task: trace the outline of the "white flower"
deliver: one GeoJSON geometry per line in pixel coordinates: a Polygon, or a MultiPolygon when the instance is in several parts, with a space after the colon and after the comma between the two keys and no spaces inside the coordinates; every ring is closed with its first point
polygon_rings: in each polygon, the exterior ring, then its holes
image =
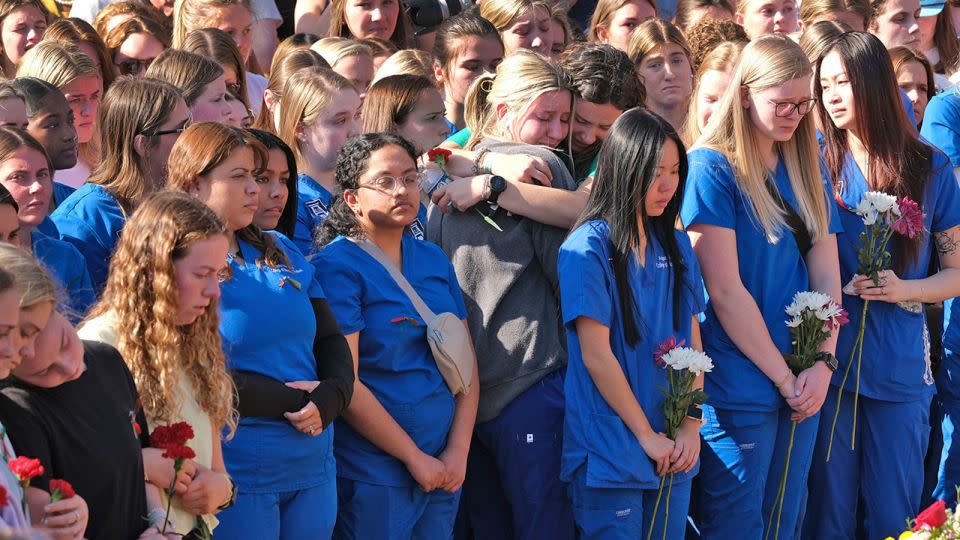
{"type": "Polygon", "coordinates": [[[672,369],[679,371],[685,369],[696,375],[705,372],[711,372],[713,367],[712,360],[704,353],[688,347],[679,347],[671,350],[662,357],[662,361],[672,369]]]}
{"type": "Polygon", "coordinates": [[[899,209],[896,197],[882,192],[870,191],[864,194],[864,200],[869,201],[869,203],[877,212],[882,213],[893,210],[899,215],[899,209]]]}
{"type": "Polygon", "coordinates": [[[816,310],[815,314],[818,319],[822,321],[826,321],[841,314],[841,307],[834,302],[829,301],[820,308],[816,310]]]}
{"type": "Polygon", "coordinates": [[[869,226],[874,224],[877,221],[878,213],[869,200],[865,196],[860,202],[854,210],[854,212],[861,216],[865,225],[869,226]]]}
{"type": "Polygon", "coordinates": [[[786,321],[786,325],[791,328],[795,328],[799,326],[800,325],[802,321],[802,317],[798,315],[797,315],[793,317],[793,318],[786,321]]]}
{"type": "Polygon", "coordinates": [[[801,318],[802,313],[806,310],[810,310],[815,312],[831,302],[831,297],[825,294],[815,291],[804,291],[796,293],[791,303],[786,309],[786,313],[795,319],[801,318]]]}

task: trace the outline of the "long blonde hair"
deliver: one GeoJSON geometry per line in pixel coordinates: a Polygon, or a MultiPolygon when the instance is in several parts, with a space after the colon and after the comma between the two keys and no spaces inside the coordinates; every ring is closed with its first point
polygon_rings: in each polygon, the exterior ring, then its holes
{"type": "Polygon", "coordinates": [[[292,75],[285,85],[280,102],[280,121],[277,135],[292,149],[297,162],[298,169],[305,171],[308,167],[296,133],[298,125],[312,125],[331,103],[335,94],[346,89],[355,89],[348,80],[329,69],[313,67],[298,72],[292,75]]]}
{"type": "Polygon", "coordinates": [[[510,129],[514,120],[530,107],[538,97],[548,92],[566,90],[575,93],[572,82],[567,74],[556,64],[536,53],[526,50],[519,50],[506,58],[498,66],[495,74],[483,74],[474,81],[468,91],[465,103],[465,113],[466,124],[473,132],[466,148],[472,148],[481,140],[488,137],[504,140],[512,140],[510,129]],[[507,105],[508,115],[498,119],[495,113],[496,107],[501,104],[507,105]]]}
{"type": "Polygon", "coordinates": [[[201,316],[189,325],[177,326],[178,298],[175,263],[198,241],[226,233],[224,225],[208,207],[192,196],[176,192],[161,192],[146,199],[127,222],[112,259],[103,299],[93,309],[87,320],[112,312],[115,317],[118,339],[117,348],[133,376],[144,409],[149,418],[160,423],[175,423],[183,399],[178,385],[181,374],[193,388],[197,400],[209,416],[216,432],[229,425],[229,438],[236,429],[235,391],[233,381],[226,368],[219,330],[218,300],[214,298],[201,316]]]}
{"type": "Polygon", "coordinates": [[[342,60],[350,56],[359,55],[365,55],[373,58],[373,52],[371,48],[363,43],[353,39],[341,37],[328,37],[319,40],[310,46],[310,49],[318,54],[333,68],[342,60]]]}
{"type": "Polygon", "coordinates": [[[480,16],[492,23],[497,30],[502,34],[516,19],[535,9],[540,8],[544,10],[548,15],[552,14],[552,8],[551,3],[543,0],[484,0],[480,5],[480,16]]]}
{"type": "Polygon", "coordinates": [[[732,74],[736,67],[746,43],[740,42],[723,42],[716,46],[711,52],[706,55],[698,67],[695,76],[695,85],[692,92],[684,129],[684,140],[689,144],[695,142],[702,133],[698,123],[698,101],[697,96],[701,79],[704,74],[709,71],[717,71],[732,74]]]}
{"type": "Polygon", "coordinates": [[[49,273],[39,261],[18,247],[0,242],[0,268],[7,272],[13,277],[14,285],[20,296],[20,309],[28,309],[46,302],[56,305],[61,297],[55,284],[49,273]]]}
{"type": "Polygon", "coordinates": [[[255,98],[261,102],[260,112],[254,124],[254,128],[267,131],[276,134],[278,130],[273,121],[273,112],[268,106],[265,97],[267,91],[271,92],[274,107],[278,107],[281,100],[286,83],[294,74],[306,69],[315,67],[329,69],[329,65],[316,51],[305,48],[290,51],[281,58],[275,58],[264,94],[255,98]]]}
{"type": "MultiPolygon", "coordinates": [[[[170,84],[155,79],[129,76],[118,77],[107,92],[102,102],[98,119],[103,133],[102,156],[87,182],[100,185],[113,195],[126,213],[132,212],[144,196],[160,188],[157,184],[161,179],[147,178],[145,166],[134,148],[136,136],[158,130],[163,123],[167,121],[178,103],[182,101],[179,91],[170,84]]],[[[149,144],[155,144],[152,138],[149,144]]]]}
{"type": "MultiPolygon", "coordinates": [[[[732,165],[738,186],[745,195],[762,229],[772,242],[781,237],[785,227],[784,215],[765,185],[771,172],[766,165],[764,157],[757,152],[756,129],[747,110],[742,106],[740,89],[743,85],[751,91],[760,91],[783,84],[798,78],[812,76],[813,68],[801,48],[787,37],[779,35],[766,35],[757,38],[745,47],[728,89],[719,103],[716,113],[695,145],[715,150],[723,154],[732,165]]],[[[792,190],[799,206],[798,211],[814,241],[828,233],[828,218],[824,197],[824,188],[813,118],[809,115],[802,117],[792,138],[788,142],[775,143],[785,165],[792,190]]]]}
{"type": "Polygon", "coordinates": [[[167,49],[160,53],[154,60],[146,72],[146,77],[153,78],[169,83],[178,89],[190,108],[203,93],[208,85],[224,74],[222,67],[214,61],[201,55],[178,49],[167,49]]]}

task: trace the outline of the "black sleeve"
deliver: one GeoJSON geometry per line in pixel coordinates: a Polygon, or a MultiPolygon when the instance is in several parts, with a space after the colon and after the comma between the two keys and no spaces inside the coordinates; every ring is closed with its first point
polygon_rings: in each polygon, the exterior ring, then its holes
{"type": "Polygon", "coordinates": [[[323,421],[323,427],[327,426],[345,410],[351,401],[355,376],[351,352],[326,299],[311,299],[316,320],[316,332],[313,348],[319,384],[309,395],[309,399],[317,406],[323,421]]]}
{"type": "Polygon", "coordinates": [[[55,471],[52,451],[53,445],[46,423],[33,409],[29,394],[21,389],[10,392],[10,398],[4,397],[0,406],[0,416],[10,441],[17,455],[38,459],[44,467],[44,474],[31,480],[31,485],[49,492],[49,482],[51,478],[62,477],[62,471],[55,471]]]}
{"type": "Polygon", "coordinates": [[[306,392],[289,387],[273,378],[245,371],[231,371],[238,394],[238,412],[241,417],[262,417],[283,419],[284,412],[296,412],[308,404],[308,396],[306,392]]]}

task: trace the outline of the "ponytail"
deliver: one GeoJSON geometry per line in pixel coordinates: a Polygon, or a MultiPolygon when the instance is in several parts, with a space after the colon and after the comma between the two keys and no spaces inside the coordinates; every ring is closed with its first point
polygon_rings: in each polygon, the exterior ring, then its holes
{"type": "Polygon", "coordinates": [[[464,105],[464,117],[466,126],[471,132],[471,136],[465,148],[472,149],[483,137],[483,133],[487,131],[491,108],[488,100],[495,78],[495,74],[485,73],[475,79],[468,90],[464,105]]]}

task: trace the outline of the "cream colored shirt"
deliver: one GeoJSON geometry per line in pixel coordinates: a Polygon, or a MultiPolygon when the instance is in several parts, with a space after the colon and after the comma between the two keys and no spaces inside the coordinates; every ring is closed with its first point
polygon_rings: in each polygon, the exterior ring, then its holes
{"type": "MultiPolygon", "coordinates": [[[[186,444],[196,453],[195,462],[208,468],[212,468],[213,450],[213,428],[209,417],[196,400],[193,387],[184,377],[180,377],[178,386],[180,407],[175,420],[187,422],[193,427],[195,437],[186,444]]],[[[77,331],[81,339],[102,342],[116,347],[118,342],[114,312],[109,312],[89,321],[77,331]]],[[[184,535],[194,528],[195,516],[181,507],[179,496],[175,496],[172,504],[170,520],[174,527],[176,533],[184,535]]],[[[219,522],[213,514],[206,514],[202,516],[211,532],[219,522]]],[[[161,498],[164,510],[167,504],[166,488],[161,487],[161,498]]],[[[148,415],[147,420],[150,426],[156,427],[160,423],[148,415]]]]}

